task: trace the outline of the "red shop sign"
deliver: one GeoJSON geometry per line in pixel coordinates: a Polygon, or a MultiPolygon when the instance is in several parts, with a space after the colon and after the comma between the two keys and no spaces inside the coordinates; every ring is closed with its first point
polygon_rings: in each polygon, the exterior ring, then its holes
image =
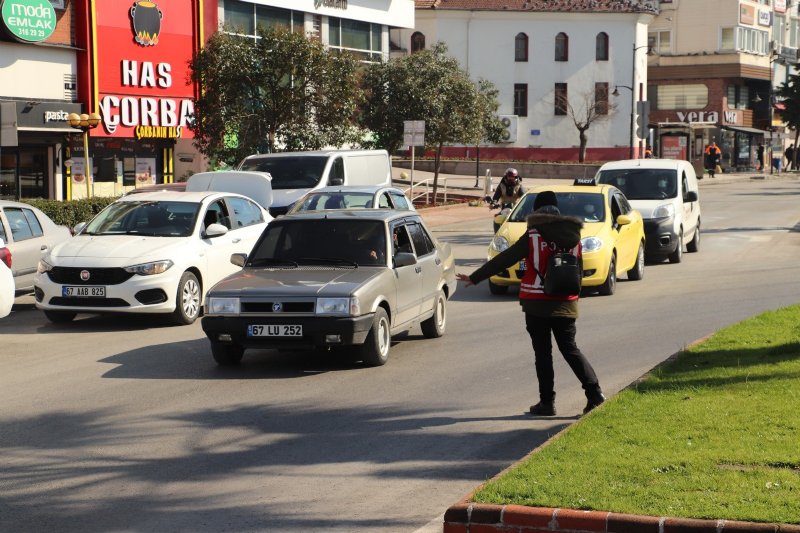
{"type": "Polygon", "coordinates": [[[96,27],[94,35],[96,97],[103,120],[102,126],[107,136],[143,139],[174,138],[193,138],[188,126],[194,114],[194,88],[187,81],[189,74],[188,61],[192,58],[195,47],[197,29],[194,0],[93,0],[92,6],[96,27]]]}

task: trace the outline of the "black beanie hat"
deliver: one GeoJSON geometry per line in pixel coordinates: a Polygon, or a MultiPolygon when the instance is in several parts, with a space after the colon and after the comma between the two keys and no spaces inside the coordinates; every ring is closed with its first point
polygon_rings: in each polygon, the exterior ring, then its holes
{"type": "Polygon", "coordinates": [[[542,207],[547,206],[552,206],[557,207],[558,203],[557,198],[554,192],[549,190],[547,191],[543,191],[538,193],[534,201],[534,211],[535,211],[542,207]]]}

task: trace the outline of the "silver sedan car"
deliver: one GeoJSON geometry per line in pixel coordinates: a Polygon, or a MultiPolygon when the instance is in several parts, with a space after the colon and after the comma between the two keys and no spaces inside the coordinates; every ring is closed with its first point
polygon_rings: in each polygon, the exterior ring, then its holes
{"type": "Polygon", "coordinates": [[[403,191],[395,187],[381,186],[331,186],[313,190],[293,204],[288,213],[337,209],[378,209],[382,208],[404,210],[415,210],[412,202],[408,199],[403,191]]]}
{"type": "Polygon", "coordinates": [[[209,290],[201,326],[210,340],[213,357],[221,365],[238,364],[248,348],[343,348],[371,367],[387,363],[392,335],[405,331],[419,324],[425,338],[441,337],[445,332],[447,301],[456,291],[454,258],[450,245],[438,242],[415,212],[379,209],[361,209],[291,214],[274,220],[266,229],[249,256],[234,254],[230,259],[243,270],[227,277],[209,290]]]}

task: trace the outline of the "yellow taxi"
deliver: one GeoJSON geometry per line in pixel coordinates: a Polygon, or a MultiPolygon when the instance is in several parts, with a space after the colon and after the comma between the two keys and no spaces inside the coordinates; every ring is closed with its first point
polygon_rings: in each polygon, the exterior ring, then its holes
{"type": "MultiPolygon", "coordinates": [[[[562,215],[578,217],[584,222],[581,237],[583,256],[583,276],[582,285],[585,290],[596,290],[603,295],[612,295],[615,291],[618,274],[626,274],[628,280],[641,280],[644,273],[645,236],[642,215],[632,208],[623,193],[615,187],[608,185],[597,185],[593,178],[577,178],[573,185],[548,185],[532,188],[518,201],[491,241],[488,252],[489,260],[516,242],[527,230],[526,218],[533,212],[534,199],[539,192],[549,190],[555,192],[558,202],[558,207],[562,215]]],[[[519,286],[526,267],[524,259],[515,267],[489,278],[489,289],[494,294],[503,294],[512,286],[519,286]]]]}

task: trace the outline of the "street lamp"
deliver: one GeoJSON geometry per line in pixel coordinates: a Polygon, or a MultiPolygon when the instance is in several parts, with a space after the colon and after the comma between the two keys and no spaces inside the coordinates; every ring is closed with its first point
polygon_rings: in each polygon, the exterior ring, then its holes
{"type": "Polygon", "coordinates": [[[629,89],[632,93],[630,122],[629,141],[629,158],[633,160],[634,154],[634,145],[636,141],[634,139],[634,120],[636,108],[637,98],[635,89],[636,85],[636,53],[639,49],[646,48],[648,49],[647,55],[652,55],[653,51],[649,44],[646,45],[636,46],[634,42],[632,50],[632,73],[631,78],[632,82],[631,86],[621,85],[617,85],[612,95],[615,96],[619,96],[619,92],[617,88],[621,87],[629,89]]]}
{"type": "Polygon", "coordinates": [[[87,197],[91,198],[91,194],[90,183],[92,183],[92,170],[89,158],[88,140],[89,130],[96,128],[102,122],[102,117],[97,113],[84,114],[70,113],[67,118],[68,124],[73,128],[81,130],[83,135],[85,167],[86,177],[85,175],[87,197]]]}

